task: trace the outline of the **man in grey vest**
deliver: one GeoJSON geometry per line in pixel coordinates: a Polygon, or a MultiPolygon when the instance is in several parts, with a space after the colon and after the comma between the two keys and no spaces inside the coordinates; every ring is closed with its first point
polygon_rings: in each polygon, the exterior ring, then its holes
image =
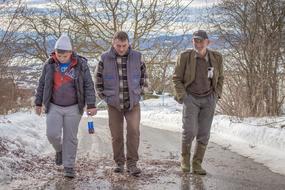
{"type": "Polygon", "coordinates": [[[130,174],[136,176],[142,172],[137,166],[137,162],[139,158],[138,154],[140,131],[139,132],[140,118],[140,106],[139,102],[143,91],[143,87],[146,86],[146,68],[144,62],[143,63],[141,53],[132,49],[129,44],[129,38],[126,32],[120,31],[114,35],[111,48],[106,52],[102,54],[96,70],[96,79],[95,85],[98,96],[106,102],[108,106],[109,126],[111,132],[112,140],[113,154],[116,165],[114,172],[121,173],[124,171],[125,160],[126,162],[127,170],[130,174]],[[124,151],[124,118],[126,119],[127,125],[126,143],[127,151],[126,157],[124,151]]]}
{"type": "Polygon", "coordinates": [[[190,172],[190,152],[193,139],[196,137],[196,142],[192,164],[192,173],[201,175],[205,175],[206,171],[201,166],[210,136],[210,130],[217,100],[221,97],[224,77],[223,74],[223,64],[222,55],[215,51],[208,49],[209,41],[207,33],[203,30],[199,30],[194,32],[192,41],[194,49],[187,50],[181,53],[177,61],[173,77],[173,81],[176,94],[175,98],[179,103],[183,103],[183,121],[182,148],[182,153],[181,168],[183,172],[190,172]]]}

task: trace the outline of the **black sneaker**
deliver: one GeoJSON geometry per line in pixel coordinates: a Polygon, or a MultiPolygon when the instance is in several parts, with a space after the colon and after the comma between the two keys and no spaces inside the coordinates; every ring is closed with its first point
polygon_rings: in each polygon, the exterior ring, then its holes
{"type": "Polygon", "coordinates": [[[70,178],[74,178],[75,176],[75,172],[73,168],[64,167],[64,176],[70,178]]]}
{"type": "Polygon", "coordinates": [[[142,172],[141,169],[140,170],[137,166],[133,165],[135,166],[129,166],[127,170],[127,172],[134,176],[138,177],[141,173],[142,172]]]}
{"type": "Polygon", "coordinates": [[[62,151],[60,152],[56,152],[55,159],[55,164],[59,166],[62,165],[62,151]]]}
{"type": "Polygon", "coordinates": [[[123,173],[124,169],[124,165],[122,164],[116,164],[118,165],[114,168],[114,172],[117,173],[123,173]]]}

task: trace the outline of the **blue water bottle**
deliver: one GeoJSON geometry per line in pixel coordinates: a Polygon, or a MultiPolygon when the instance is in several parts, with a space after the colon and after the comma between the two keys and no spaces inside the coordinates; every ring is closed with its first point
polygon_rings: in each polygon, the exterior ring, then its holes
{"type": "Polygon", "coordinates": [[[94,127],[93,119],[92,116],[88,115],[88,130],[89,134],[93,134],[95,132],[94,127]]]}

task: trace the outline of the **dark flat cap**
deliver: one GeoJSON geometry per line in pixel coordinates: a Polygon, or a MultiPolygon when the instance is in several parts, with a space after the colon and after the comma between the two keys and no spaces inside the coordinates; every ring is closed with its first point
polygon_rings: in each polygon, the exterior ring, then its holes
{"type": "Polygon", "coordinates": [[[207,35],[206,31],[202,30],[197,30],[199,31],[195,31],[193,34],[193,39],[202,39],[200,40],[208,39],[208,35],[207,35]]]}

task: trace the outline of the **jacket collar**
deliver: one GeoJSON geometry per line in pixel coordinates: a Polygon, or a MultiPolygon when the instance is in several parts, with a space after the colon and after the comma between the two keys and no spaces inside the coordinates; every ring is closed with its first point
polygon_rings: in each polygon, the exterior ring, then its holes
{"type": "MultiPolygon", "coordinates": [[[[71,63],[70,68],[75,66],[75,64],[76,66],[78,62],[77,58],[77,54],[74,52],[72,52],[71,59],[71,63]]],[[[50,55],[50,56],[54,61],[54,63],[59,64],[60,64],[60,63],[56,57],[55,52],[52,52],[50,55]]]]}
{"type": "MultiPolygon", "coordinates": [[[[207,63],[209,60],[209,52],[207,48],[206,53],[206,54],[204,58],[202,59],[205,59],[207,63]]],[[[195,53],[194,55],[195,57],[196,58],[200,57],[199,56],[198,52],[195,50],[194,49],[195,53]]]]}
{"type": "MultiPolygon", "coordinates": [[[[115,57],[119,56],[116,51],[112,46],[111,49],[110,47],[108,51],[110,56],[114,58],[117,58],[115,57]]],[[[128,56],[132,53],[131,52],[132,49],[130,45],[127,52],[124,56],[128,57],[126,56],[128,56]]]]}
{"type": "MultiPolygon", "coordinates": [[[[193,49],[191,49],[190,52],[190,66],[191,70],[194,70],[195,72],[196,68],[196,51],[193,49]]],[[[214,56],[212,51],[208,49],[207,48],[208,58],[209,59],[211,66],[212,64],[212,67],[216,68],[218,67],[217,62],[217,61],[214,56]]]]}

